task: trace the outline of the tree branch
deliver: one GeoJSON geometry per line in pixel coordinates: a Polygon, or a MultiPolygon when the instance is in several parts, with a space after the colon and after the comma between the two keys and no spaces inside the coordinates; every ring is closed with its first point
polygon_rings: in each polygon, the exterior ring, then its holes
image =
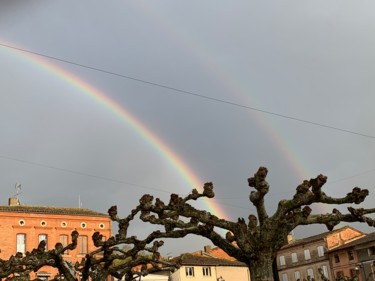
{"type": "Polygon", "coordinates": [[[264,200],[264,196],[268,193],[269,189],[269,185],[267,181],[266,182],[266,177],[268,172],[267,168],[263,167],[260,167],[256,173],[253,175],[255,176],[248,179],[248,183],[250,187],[254,187],[257,191],[252,191],[249,198],[250,200],[256,208],[257,210],[259,222],[260,225],[263,225],[264,221],[268,218],[268,215],[265,208],[264,200]]]}

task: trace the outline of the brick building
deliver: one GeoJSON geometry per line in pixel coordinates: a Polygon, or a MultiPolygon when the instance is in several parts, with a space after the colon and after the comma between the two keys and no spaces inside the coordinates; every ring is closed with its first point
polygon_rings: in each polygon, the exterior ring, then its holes
{"type": "Polygon", "coordinates": [[[336,230],[327,232],[326,232],[296,241],[290,240],[289,243],[280,249],[277,254],[277,264],[279,279],[283,281],[290,281],[307,280],[310,275],[310,279],[321,280],[319,272],[321,269],[327,279],[334,280],[334,276],[332,272],[328,254],[330,250],[365,236],[365,234],[360,231],[348,226],[336,230]]]}
{"type": "Polygon", "coordinates": [[[343,245],[339,247],[335,248],[328,253],[331,262],[333,274],[335,278],[346,277],[358,277],[358,281],[375,281],[375,231],[363,237],[349,243],[343,245]]]}
{"type": "MultiPolygon", "coordinates": [[[[65,246],[71,242],[71,233],[74,229],[79,232],[78,244],[76,249],[65,254],[64,259],[73,263],[82,259],[86,254],[96,249],[91,238],[94,232],[99,231],[105,238],[109,238],[112,234],[112,226],[111,221],[108,215],[87,209],[37,206],[20,205],[17,198],[10,198],[8,206],[0,206],[0,259],[8,259],[17,252],[25,253],[37,247],[40,241],[45,240],[47,244],[47,250],[53,249],[56,243],[60,242],[65,246]]],[[[53,268],[43,268],[36,274],[44,279],[52,278],[58,272],[53,268]]]]}

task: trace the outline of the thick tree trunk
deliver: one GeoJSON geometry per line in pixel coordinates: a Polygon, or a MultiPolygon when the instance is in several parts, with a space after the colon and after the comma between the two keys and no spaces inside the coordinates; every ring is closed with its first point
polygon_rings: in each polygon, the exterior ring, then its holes
{"type": "Polygon", "coordinates": [[[272,254],[263,253],[258,256],[257,260],[253,260],[251,261],[249,266],[251,278],[251,281],[276,281],[274,279],[272,263],[273,265],[273,258],[272,254]]]}

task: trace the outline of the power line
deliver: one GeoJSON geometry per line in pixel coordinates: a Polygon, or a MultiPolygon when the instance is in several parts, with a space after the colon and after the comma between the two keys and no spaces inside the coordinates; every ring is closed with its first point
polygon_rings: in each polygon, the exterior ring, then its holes
{"type": "Polygon", "coordinates": [[[226,100],[216,98],[189,91],[150,81],[125,75],[95,67],[86,65],[79,63],[44,54],[0,43],[0,46],[28,53],[47,58],[53,60],[73,65],[84,68],[130,80],[145,84],[151,85],[157,87],[173,91],[177,93],[182,94],[188,95],[207,100],[224,104],[236,107],[250,110],[274,116],[295,121],[324,128],[342,132],[360,136],[368,138],[375,139],[375,136],[341,128],[329,125],[295,117],[266,110],[245,105],[226,100]]]}
{"type": "MultiPolygon", "coordinates": [[[[63,168],[45,164],[27,160],[1,155],[0,154],[0,158],[26,164],[40,167],[47,168],[73,174],[101,180],[119,184],[123,184],[132,186],[144,189],[149,190],[157,191],[169,194],[173,193],[164,189],[163,189],[147,186],[129,182],[124,181],[106,177],[100,176],[95,175],[74,170],[63,168]]],[[[225,203],[219,203],[222,205],[240,209],[249,209],[249,207],[243,207],[225,203]]],[[[177,195],[181,196],[185,195],[179,194],[177,195]]]]}
{"type": "MultiPolygon", "coordinates": [[[[138,187],[143,189],[157,191],[169,194],[173,193],[164,189],[147,186],[129,182],[124,181],[102,176],[95,175],[78,171],[45,164],[27,160],[1,155],[0,154],[0,158],[13,161],[35,166],[52,169],[64,172],[92,178],[110,182],[119,184],[123,184],[138,187]]],[[[369,173],[375,171],[375,169],[371,169],[351,176],[335,180],[335,181],[327,183],[328,184],[334,183],[347,180],[363,174],[369,173]]],[[[221,203],[219,204],[239,209],[251,209],[250,207],[246,207],[225,203],[221,203]]],[[[213,200],[224,200],[239,199],[240,197],[236,198],[232,197],[233,198],[221,197],[214,197],[213,200]]],[[[288,192],[276,193],[279,194],[291,194],[295,191],[290,191],[288,192]]],[[[184,196],[179,194],[177,195],[184,196]]]]}
{"type": "Polygon", "coordinates": [[[172,194],[169,191],[158,188],[132,183],[119,180],[111,178],[100,176],[95,175],[78,171],[59,167],[54,166],[27,160],[19,159],[12,157],[1,155],[0,154],[0,158],[14,161],[30,165],[42,167],[60,171],[72,174],[74,174],[91,178],[99,179],[104,181],[108,181],[113,183],[129,185],[145,189],[162,192],[172,194]]]}

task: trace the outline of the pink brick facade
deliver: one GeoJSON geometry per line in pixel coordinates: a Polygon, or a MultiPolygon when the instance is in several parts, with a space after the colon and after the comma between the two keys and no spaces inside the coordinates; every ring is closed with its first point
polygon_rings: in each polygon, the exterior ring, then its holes
{"type": "MultiPolygon", "coordinates": [[[[70,251],[63,258],[74,263],[81,260],[87,252],[93,251],[96,247],[94,246],[91,238],[94,232],[98,231],[108,239],[112,234],[111,220],[107,215],[85,209],[75,208],[42,207],[38,206],[21,206],[0,206],[0,258],[5,260],[18,251],[22,252],[26,251],[30,251],[38,246],[40,240],[47,240],[47,250],[52,250],[57,242],[71,243],[71,233],[74,229],[79,232],[78,246],[74,251],[70,251]]],[[[52,278],[57,272],[51,268],[43,268],[39,271],[42,271],[52,278]]]]}

